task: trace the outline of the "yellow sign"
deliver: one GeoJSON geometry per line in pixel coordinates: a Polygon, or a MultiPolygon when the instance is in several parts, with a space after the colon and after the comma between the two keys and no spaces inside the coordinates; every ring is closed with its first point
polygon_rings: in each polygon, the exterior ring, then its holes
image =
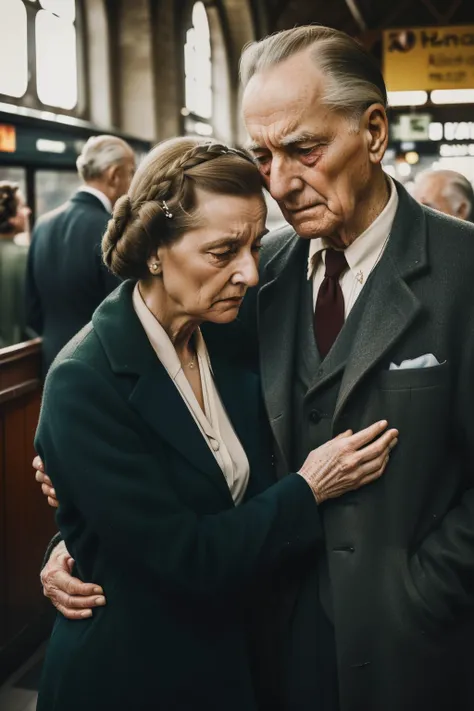
{"type": "Polygon", "coordinates": [[[5,152],[12,153],[16,151],[16,131],[14,126],[6,124],[0,124],[0,152],[5,152]]]}
{"type": "Polygon", "coordinates": [[[474,25],[472,26],[433,27],[387,30],[383,34],[384,77],[389,91],[400,91],[448,89],[474,89],[474,25]]]}

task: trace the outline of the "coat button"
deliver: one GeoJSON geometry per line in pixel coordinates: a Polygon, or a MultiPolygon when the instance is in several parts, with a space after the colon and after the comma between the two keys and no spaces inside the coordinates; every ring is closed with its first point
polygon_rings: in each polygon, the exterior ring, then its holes
{"type": "Polygon", "coordinates": [[[218,441],[214,439],[210,438],[210,440],[211,448],[216,452],[220,449],[220,445],[218,441]]]}
{"type": "Polygon", "coordinates": [[[314,409],[310,411],[309,416],[310,421],[315,424],[319,423],[322,417],[322,413],[318,410],[314,409]]]}

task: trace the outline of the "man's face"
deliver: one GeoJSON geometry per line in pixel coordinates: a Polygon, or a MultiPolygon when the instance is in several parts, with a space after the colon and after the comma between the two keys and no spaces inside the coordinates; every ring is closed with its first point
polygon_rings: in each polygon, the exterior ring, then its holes
{"type": "Polygon", "coordinates": [[[384,151],[375,162],[369,149],[373,138],[367,113],[362,116],[359,127],[352,120],[338,113],[329,111],[323,102],[325,79],[308,53],[300,53],[251,79],[245,90],[243,98],[243,115],[251,141],[251,149],[257,160],[267,188],[279,205],[285,218],[302,238],[327,237],[338,243],[338,236],[352,229],[357,231],[360,211],[364,212],[364,204],[370,191],[370,184],[374,163],[380,163],[384,151]]]}
{"type": "Polygon", "coordinates": [[[116,190],[117,192],[117,198],[127,193],[128,191],[136,169],[135,154],[131,151],[126,158],[118,165],[116,190]]]}

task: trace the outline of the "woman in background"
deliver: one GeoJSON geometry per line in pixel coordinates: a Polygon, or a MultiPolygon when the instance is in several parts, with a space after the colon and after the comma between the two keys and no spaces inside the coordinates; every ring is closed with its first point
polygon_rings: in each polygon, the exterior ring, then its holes
{"type": "Polygon", "coordinates": [[[19,188],[18,184],[8,181],[0,181],[0,348],[19,343],[27,338],[25,315],[25,299],[24,290],[28,244],[24,239],[24,235],[29,233],[29,217],[31,213],[19,188]]]}

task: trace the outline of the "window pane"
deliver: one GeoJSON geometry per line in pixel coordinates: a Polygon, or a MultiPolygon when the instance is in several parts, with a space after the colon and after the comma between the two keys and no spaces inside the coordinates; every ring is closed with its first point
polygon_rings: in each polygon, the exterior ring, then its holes
{"type": "Polygon", "coordinates": [[[27,17],[25,8],[22,0],[0,0],[0,13],[2,32],[1,31],[2,61],[0,65],[0,93],[18,98],[23,96],[27,90],[28,78],[27,35],[27,17]]]}
{"type": "Polygon", "coordinates": [[[196,83],[192,77],[190,78],[186,77],[185,82],[186,108],[191,112],[196,113],[197,101],[197,90],[198,88],[196,83]]]}
{"type": "Polygon", "coordinates": [[[37,91],[40,101],[45,104],[71,110],[77,103],[77,74],[76,51],[76,34],[74,25],[42,9],[37,13],[36,22],[37,91]]]}
{"type": "Polygon", "coordinates": [[[43,9],[48,10],[52,13],[67,20],[74,22],[75,18],[75,0],[40,0],[40,4],[43,9]]]}
{"type": "Polygon", "coordinates": [[[16,167],[0,166],[0,181],[9,181],[14,182],[19,184],[20,189],[24,196],[26,195],[26,172],[24,168],[16,167]]]}
{"type": "Polygon", "coordinates": [[[206,11],[202,2],[196,2],[193,8],[192,16],[193,26],[186,34],[186,43],[184,48],[185,66],[185,90],[186,108],[204,119],[210,119],[212,115],[212,74],[211,51],[208,20],[206,11]]]}
{"type": "Polygon", "coordinates": [[[208,20],[206,11],[204,6],[202,2],[196,2],[193,8],[192,21],[194,26],[200,38],[204,39],[209,39],[210,34],[208,20]]]}
{"type": "Polygon", "coordinates": [[[79,186],[81,182],[78,175],[75,171],[68,171],[38,170],[35,174],[36,218],[57,207],[69,199],[79,186]]]}

